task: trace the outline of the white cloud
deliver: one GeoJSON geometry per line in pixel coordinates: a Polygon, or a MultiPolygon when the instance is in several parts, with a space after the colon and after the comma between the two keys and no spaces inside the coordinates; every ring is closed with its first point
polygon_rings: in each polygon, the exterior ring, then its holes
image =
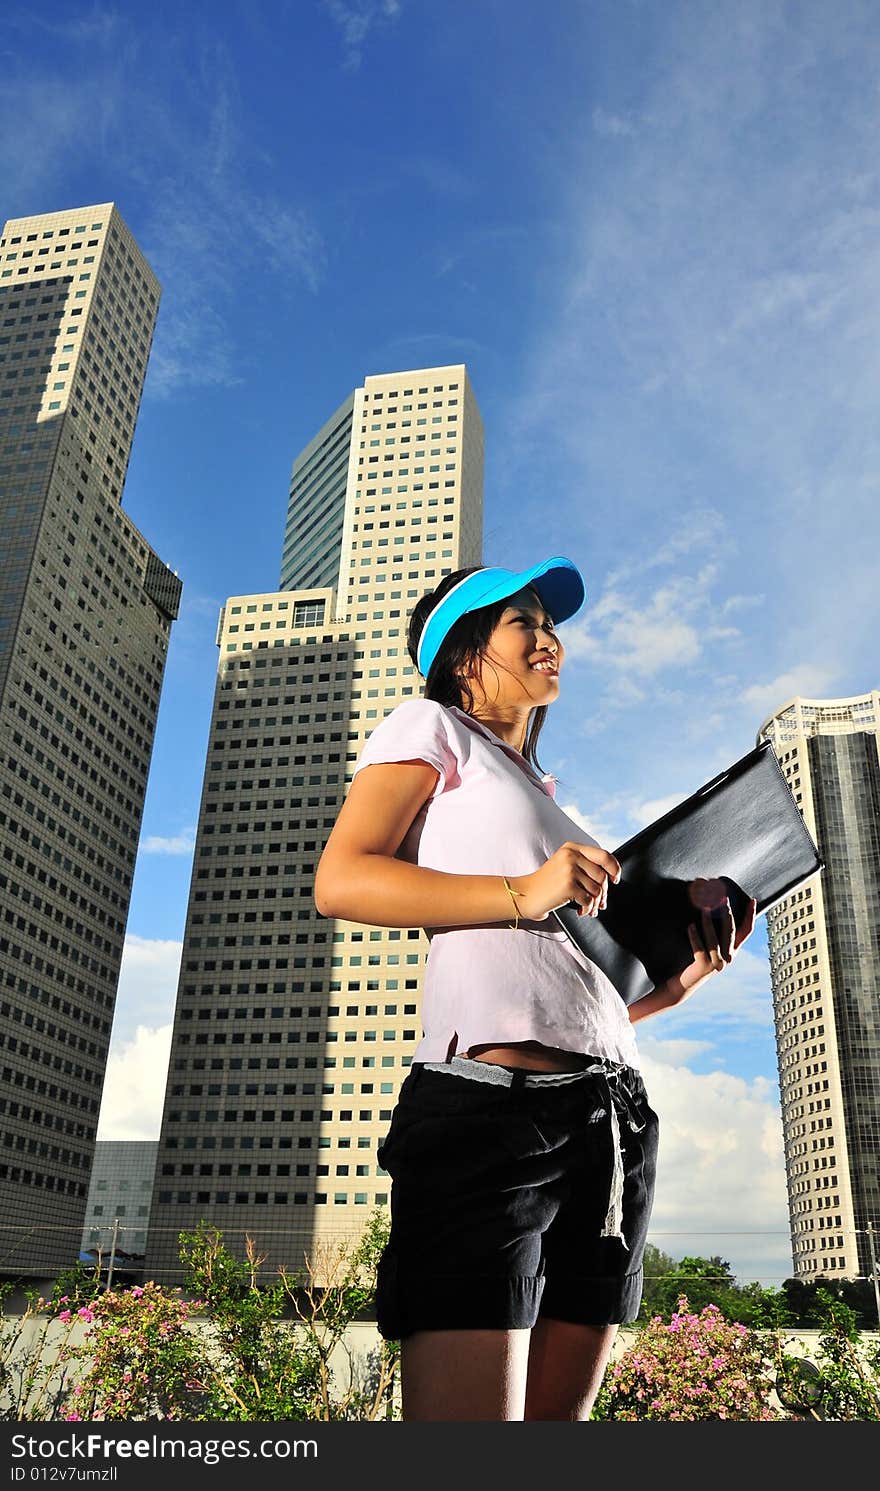
{"type": "MultiPolygon", "coordinates": [[[[650,595],[640,601],[632,585],[629,593],[609,584],[581,620],[566,626],[563,636],[567,659],[587,660],[599,668],[614,675],[614,695],[619,695],[623,682],[641,681],[659,673],[675,671],[676,679],[690,677],[709,644],[730,641],[740,635],[737,628],[719,626],[716,618],[722,603],[716,602],[712,593],[718,565],[708,563],[694,573],[677,575],[656,587],[650,595]]],[[[634,571],[648,566],[634,566],[634,571]]]]}
{"type": "Polygon", "coordinates": [[[598,804],[594,812],[585,812],[575,801],[563,801],[557,789],[557,802],[563,812],[581,826],[605,848],[622,844],[636,832],[654,822],[689,795],[690,789],[649,800],[636,799],[632,794],[622,792],[598,804]]]}
{"type": "Polygon", "coordinates": [[[640,828],[652,824],[688,796],[687,792],[669,794],[660,798],[635,803],[628,809],[631,820],[640,828]]]}
{"type": "Polygon", "coordinates": [[[644,543],[638,549],[634,544],[625,562],[616,566],[605,578],[605,589],[612,590],[651,569],[677,566],[682,557],[695,551],[711,552],[715,547],[726,548],[730,541],[729,523],[723,513],[709,506],[690,506],[683,511],[670,513],[665,521],[666,536],[660,544],[644,543]]]}
{"type": "Polygon", "coordinates": [[[834,678],[830,670],[811,663],[804,663],[789,670],[766,683],[749,685],[742,691],[743,702],[752,708],[762,719],[798,696],[805,698],[822,698],[834,678]]]}
{"type": "MultiPolygon", "coordinates": [[[[195,286],[189,283],[185,270],[175,283],[170,305],[166,303],[159,315],[155,343],[151,354],[145,389],[152,396],[164,397],[187,386],[231,388],[243,381],[237,369],[234,349],[228,338],[224,320],[214,307],[201,300],[195,286]]],[[[158,266],[163,255],[154,248],[147,256],[152,266],[158,266]]]]}
{"type": "Polygon", "coordinates": [[[766,922],[760,917],[749,939],[738,950],[732,963],[701,985],[679,1006],[662,1013],[663,1032],[713,1039],[723,1062],[725,1047],[735,1032],[742,1039],[753,1040],[756,1030],[763,1029],[770,1036],[773,1030],[771,984],[766,948],[766,922]]]}
{"type": "Polygon", "coordinates": [[[696,629],[669,612],[664,612],[656,602],[645,612],[631,612],[615,621],[609,628],[608,635],[610,650],[605,653],[610,666],[645,674],[652,674],[664,668],[686,666],[696,661],[700,653],[700,642],[696,629]]]}
{"type": "MultiPolygon", "coordinates": [[[[792,672],[794,659],[811,659],[818,690],[841,695],[870,687],[880,606],[876,576],[878,435],[874,413],[880,393],[880,261],[874,160],[880,105],[872,74],[875,39],[869,6],[851,9],[843,26],[812,5],[793,29],[776,6],[739,8],[737,23],[709,6],[699,14],[666,6],[645,67],[570,119],[564,185],[556,205],[566,250],[556,269],[556,306],[544,305],[522,362],[529,375],[510,414],[503,480],[511,488],[578,494],[559,508],[566,553],[583,553],[632,610],[631,622],[583,618],[578,656],[590,664],[649,680],[679,669],[695,716],[705,708],[707,645],[736,654],[741,686],[792,672]],[[669,635],[652,638],[643,625],[656,614],[633,580],[649,566],[681,565],[689,553],[703,552],[719,565],[712,613],[668,610],[669,635]],[[651,120],[633,144],[613,121],[651,120]],[[612,149],[597,149],[596,129],[618,134],[612,149]],[[731,616],[743,633],[722,635],[731,616]]],[[[635,723],[654,715],[654,694],[625,711],[635,723]]],[[[625,712],[604,697],[589,729],[625,712]]],[[[746,695],[760,716],[778,699],[746,695]]],[[[593,37],[585,21],[581,45],[587,54],[593,37]]]]}
{"type": "Polygon", "coordinates": [[[59,88],[58,80],[50,75],[18,77],[6,73],[0,93],[0,133],[5,139],[17,138],[17,148],[3,164],[4,221],[6,211],[17,213],[42,210],[41,206],[21,207],[13,204],[39,202],[43,194],[56,194],[62,200],[67,189],[66,170],[66,151],[91,128],[96,139],[101,139],[112,125],[119,101],[119,80],[111,69],[96,68],[90,78],[68,79],[66,88],[59,88]]]}
{"type": "Polygon", "coordinates": [[[216,32],[162,30],[161,46],[152,47],[149,28],[131,15],[95,9],[89,18],[68,23],[43,22],[33,9],[15,16],[17,30],[33,45],[32,31],[48,31],[65,43],[61,64],[45,49],[40,68],[19,79],[12,69],[0,92],[0,132],[22,144],[4,168],[6,196],[35,201],[37,195],[66,193],[69,173],[79,163],[81,139],[89,137],[93,173],[119,182],[118,196],[141,194],[148,207],[140,221],[128,223],[164,289],[145,387],[146,396],[167,396],[183,387],[233,387],[242,381],[243,355],[230,330],[229,312],[254,269],[274,269],[279,297],[316,291],[324,275],[325,247],[319,228],[306,208],[286,197],[254,188],[256,152],[244,135],[237,61],[216,32]],[[249,232],[229,235],[229,223],[248,222],[249,232]]]}
{"type": "Polygon", "coordinates": [[[839,295],[839,287],[833,288],[833,280],[824,275],[796,273],[781,271],[759,276],[751,283],[749,295],[738,314],[734,315],[728,331],[721,336],[721,346],[744,333],[753,334],[766,323],[795,312],[802,316],[815,315],[820,306],[823,320],[839,295]]]}
{"type": "MultiPolygon", "coordinates": [[[[642,1061],[649,1060],[660,1065],[676,1067],[686,1065],[695,1058],[710,1053],[714,1048],[714,1042],[689,1039],[652,1039],[639,1033],[639,1049],[642,1061]]],[[[641,1025],[638,1031],[645,1029],[641,1025]]]]}
{"type": "Polygon", "coordinates": [[[171,1043],[172,1024],[155,1028],[139,1025],[133,1039],[121,1045],[108,1059],[97,1134],[98,1140],[153,1140],[159,1137],[171,1043]]]}
{"type": "Polygon", "coordinates": [[[609,847],[614,840],[613,830],[604,819],[601,807],[596,815],[588,815],[582,812],[575,803],[559,802],[559,809],[576,823],[580,825],[587,834],[603,847],[609,847]]]}
{"type": "Polygon", "coordinates": [[[140,841],[138,852],[145,854],[188,855],[193,852],[195,840],[195,828],[191,826],[176,835],[171,836],[149,835],[140,841]]]}
{"type": "MultiPolygon", "coordinates": [[[[241,282],[256,265],[274,269],[278,286],[317,291],[324,269],[324,247],[320,232],[307,213],[280,198],[256,194],[247,180],[246,151],[231,124],[224,130],[222,145],[210,124],[221,110],[225,119],[234,110],[221,77],[216,80],[216,96],[207,95],[201,100],[205,119],[204,138],[187,142],[187,153],[174,171],[166,170],[152,188],[150,216],[138,236],[150,265],[166,287],[144,392],[164,397],[187,385],[233,387],[242,382],[242,353],[229,334],[227,310],[240,291],[241,282]],[[225,240],[230,219],[252,223],[252,231],[239,237],[228,254],[218,257],[214,251],[218,241],[225,240]]],[[[154,171],[148,158],[132,163],[132,172],[142,178],[154,171]]],[[[181,146],[173,137],[163,142],[164,153],[174,158],[181,146]]]]}
{"type": "Polygon", "coordinates": [[[727,641],[741,636],[742,634],[739,628],[733,627],[709,626],[703,634],[704,640],[708,642],[715,641],[727,641]]]}
{"type": "Polygon", "coordinates": [[[739,594],[730,596],[723,601],[720,612],[725,615],[735,611],[746,609],[753,609],[761,605],[764,601],[765,597],[759,594],[739,594]]]}
{"type": "Polygon", "coordinates": [[[182,948],[182,943],[174,940],[153,939],[126,934],[118,986],[111,1043],[111,1053],[131,1042],[137,1027],[145,1023],[155,1028],[171,1018],[174,1009],[182,948]]]}
{"type": "Polygon", "coordinates": [[[661,1132],[656,1195],[649,1239],[674,1257],[719,1255],[728,1261],[742,1283],[755,1278],[776,1286],[792,1273],[780,1114],[773,1089],[764,1078],[749,1082],[719,1071],[697,1076],[680,1063],[670,1064],[646,1053],[647,1042],[643,1048],[643,1073],[651,1104],[660,1117],[661,1132]]]}
{"type": "MultiPolygon", "coordinates": [[[[92,46],[102,45],[106,47],[117,41],[120,31],[120,16],[115,12],[95,4],[90,14],[66,18],[46,17],[30,10],[28,17],[29,23],[49,35],[60,38],[67,43],[84,42],[92,46]]],[[[8,24],[17,29],[21,29],[21,17],[12,16],[8,24]]]]}
{"type": "Polygon", "coordinates": [[[339,31],[345,50],[344,65],[347,70],[356,71],[362,62],[363,46],[369,34],[377,25],[395,20],[401,12],[401,0],[324,0],[324,7],[339,31]]]}

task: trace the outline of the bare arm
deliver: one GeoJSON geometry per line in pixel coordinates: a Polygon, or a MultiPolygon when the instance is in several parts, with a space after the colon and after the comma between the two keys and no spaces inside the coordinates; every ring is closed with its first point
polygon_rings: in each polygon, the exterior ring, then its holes
{"type": "Polygon", "coordinates": [[[455,875],[418,866],[393,858],[408,830],[439,779],[437,769],[421,761],[370,765],[356,775],[320,858],[315,883],[315,904],[321,914],[380,926],[399,927],[472,925],[505,921],[513,916],[512,902],[500,876],[455,875]]]}
{"type": "Polygon", "coordinates": [[[638,1022],[673,1006],[677,1002],[672,996],[667,985],[661,985],[656,987],[647,994],[629,1006],[628,1014],[630,1023],[634,1024],[638,1022]]]}
{"type": "MultiPolygon", "coordinates": [[[[462,875],[433,870],[393,858],[438,780],[438,770],[422,761],[371,764],[355,776],[320,859],[315,881],[314,900],[320,914],[376,926],[405,927],[470,926],[511,922],[514,907],[501,875],[462,875]]],[[[519,893],[518,907],[521,918],[544,921],[554,907],[576,899],[586,911],[598,906],[607,892],[608,877],[620,873],[616,859],[598,847],[567,843],[536,871],[511,879],[511,887],[519,893]]]]}

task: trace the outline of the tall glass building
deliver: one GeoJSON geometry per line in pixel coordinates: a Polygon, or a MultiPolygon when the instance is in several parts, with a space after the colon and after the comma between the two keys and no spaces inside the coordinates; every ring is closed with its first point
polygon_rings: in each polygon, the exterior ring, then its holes
{"type": "Polygon", "coordinates": [[[153,738],[172,622],[177,615],[182,582],[160,559],[120,505],[159,301],[159,284],[115,206],[107,204],[7,221],[0,242],[0,771],[0,1270],[49,1277],[78,1256],[153,738]]]}
{"type": "Polygon", "coordinates": [[[97,1140],[90,1181],[81,1247],[84,1254],[100,1255],[105,1269],[116,1250],[127,1260],[142,1259],[146,1245],[146,1230],[154,1180],[157,1142],[134,1140],[97,1140]]]}
{"type": "Polygon", "coordinates": [[[306,1256],[320,1269],[325,1247],[359,1236],[372,1209],[389,1204],[389,1182],[375,1155],[418,1040],[421,978],[428,942],[422,930],[373,928],[323,918],[314,907],[314,873],[366,737],[387,713],[423,687],[406,651],[407,618],[416,600],[453,569],[481,563],[483,439],[479,410],[464,365],[369,376],[321,429],[294,463],[280,591],[229,597],[218,620],[219,658],[145,1261],[147,1276],[180,1284],[177,1236],[204,1218],[222,1230],[228,1246],[243,1256],[249,1233],[272,1268],[303,1269],[306,1256]]]}
{"type": "Polygon", "coordinates": [[[761,725],[757,741],[769,739],[825,863],[825,871],[767,914],[794,1272],[801,1279],[870,1277],[871,1263],[867,1225],[880,1223],[880,693],[859,696],[827,700],[792,699],[761,725]]]}
{"type": "Polygon", "coordinates": [[[354,397],[352,393],[295,460],[291,477],[279,589],[335,587],[338,576],[351,452],[354,397]]]}

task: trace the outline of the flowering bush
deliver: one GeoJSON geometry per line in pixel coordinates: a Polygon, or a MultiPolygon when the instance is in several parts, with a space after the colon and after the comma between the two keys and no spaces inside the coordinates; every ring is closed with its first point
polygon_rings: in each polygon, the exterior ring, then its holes
{"type": "Polygon", "coordinates": [[[180,1233],[180,1257],[186,1268],[188,1285],[204,1297],[210,1318],[208,1375],[213,1391],[213,1407],[202,1415],[231,1421],[372,1419],[392,1416],[397,1354],[393,1344],[383,1342],[364,1371],[344,1342],[347,1327],[373,1298],[377,1263],[388,1234],[387,1215],[375,1212],[354,1249],[347,1241],[319,1249],[311,1259],[304,1255],[305,1269],[292,1275],[281,1266],[277,1284],[266,1284],[260,1277],[264,1259],[249,1236],[246,1240],[246,1260],[236,1259],[226,1250],[219,1230],[202,1225],[193,1233],[180,1233]]]}
{"type": "Polygon", "coordinates": [[[686,1296],[682,1295],[668,1324],[655,1315],[626,1353],[608,1369],[592,1418],[620,1421],[777,1421],[783,1416],[770,1405],[775,1375],[773,1356],[757,1333],[743,1325],[726,1322],[717,1306],[707,1305],[697,1314],[692,1312],[686,1296]]]}
{"type": "Polygon", "coordinates": [[[57,1276],[52,1292],[51,1304],[73,1303],[77,1306],[89,1303],[104,1292],[104,1282],[101,1275],[100,1262],[88,1268],[83,1261],[80,1260],[57,1276]]]}
{"type": "Polygon", "coordinates": [[[245,1261],[227,1251],[218,1230],[201,1225],[194,1233],[180,1233],[180,1257],[186,1268],[187,1288],[199,1296],[191,1301],[154,1283],[85,1300],[63,1297],[45,1305],[66,1337],[57,1362],[69,1383],[63,1403],[56,1402],[56,1415],[68,1420],[282,1421],[392,1418],[398,1353],[386,1342],[364,1373],[344,1344],[346,1328],[373,1296],[376,1262],[387,1234],[387,1221],[377,1212],[354,1251],[343,1243],[322,1260],[320,1288],[309,1260],[304,1275],[291,1278],[280,1268],[278,1282],[265,1284],[259,1274],[265,1260],[247,1237],[245,1261]],[[348,1358],[348,1373],[330,1364],[339,1347],[348,1358]],[[69,1337],[74,1330],[81,1338],[76,1345],[69,1337]]]}
{"type": "Polygon", "coordinates": [[[110,1292],[76,1309],[64,1308],[56,1318],[65,1325],[77,1319],[90,1327],[82,1344],[65,1348],[66,1362],[87,1362],[86,1371],[72,1390],[69,1406],[61,1416],[68,1420],[127,1420],[196,1418],[205,1391],[201,1363],[204,1353],[200,1342],[186,1329],[190,1316],[202,1308],[201,1301],[186,1301],[152,1283],[123,1292],[110,1292]]]}
{"type": "MultiPolygon", "coordinates": [[[[353,1253],[345,1246],[293,1279],[280,1269],[277,1285],[260,1280],[261,1259],[249,1238],[247,1262],[231,1256],[217,1230],[203,1227],[179,1239],[192,1301],[153,1283],[85,1300],[80,1296],[28,1297],[28,1310],[16,1320],[3,1313],[5,1293],[0,1287],[0,1419],[270,1421],[394,1419],[399,1343],[383,1342],[364,1367],[344,1340],[348,1323],[362,1316],[372,1297],[376,1262],[382,1248],[388,1219],[376,1214],[353,1253]]],[[[606,1375],[592,1418],[618,1421],[779,1420],[798,1418],[880,1421],[880,1346],[859,1336],[852,1311],[828,1295],[824,1330],[813,1362],[789,1354],[780,1333],[726,1321],[715,1304],[695,1312],[683,1294],[668,1324],[656,1315],[606,1375]]]]}
{"type": "Polygon", "coordinates": [[[6,1314],[6,1304],[13,1287],[8,1284],[0,1287],[0,1420],[49,1420],[59,1417],[69,1392],[68,1369],[63,1360],[64,1349],[75,1328],[75,1320],[69,1317],[57,1322],[54,1314],[57,1304],[31,1291],[27,1293],[25,1311],[17,1315],[6,1314]]]}

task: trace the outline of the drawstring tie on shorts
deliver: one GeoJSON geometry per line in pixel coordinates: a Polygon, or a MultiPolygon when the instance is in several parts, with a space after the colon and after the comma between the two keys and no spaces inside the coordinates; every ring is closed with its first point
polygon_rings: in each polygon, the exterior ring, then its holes
{"type": "Polygon", "coordinates": [[[507,1086],[522,1085],[532,1087],[555,1086],[593,1076],[601,1077],[606,1100],[605,1105],[608,1118],[612,1164],[608,1206],[600,1236],[618,1239],[626,1251],[630,1251],[623,1232],[624,1163],[621,1133],[621,1120],[633,1134],[641,1132],[646,1124],[638,1115],[635,1097],[624,1081],[624,1068],[609,1061],[600,1060],[587,1067],[573,1071],[540,1073],[519,1069],[514,1071],[502,1066],[456,1055],[446,1062],[427,1062],[419,1064],[425,1069],[463,1076],[472,1080],[507,1086]]]}
{"type": "Polygon", "coordinates": [[[630,1132],[639,1133],[645,1126],[644,1121],[639,1119],[636,1111],[634,1098],[626,1086],[620,1069],[608,1070],[603,1067],[587,1069],[600,1073],[603,1077],[606,1090],[613,1160],[608,1209],[600,1236],[618,1238],[625,1249],[630,1251],[622,1230],[624,1167],[620,1125],[621,1118],[625,1119],[630,1132]]]}

